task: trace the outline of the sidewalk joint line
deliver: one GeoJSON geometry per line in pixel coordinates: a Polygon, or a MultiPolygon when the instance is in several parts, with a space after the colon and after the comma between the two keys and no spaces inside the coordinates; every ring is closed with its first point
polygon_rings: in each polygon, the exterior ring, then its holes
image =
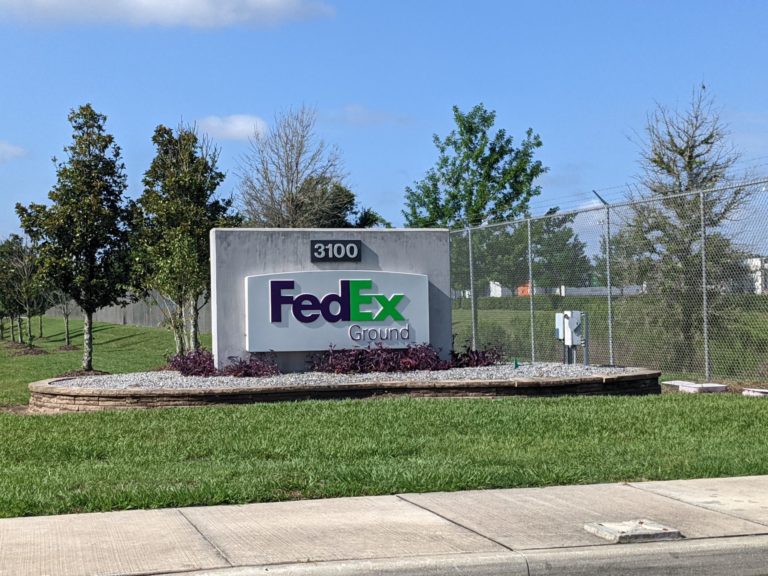
{"type": "Polygon", "coordinates": [[[218,556],[230,567],[234,567],[236,566],[217,545],[212,542],[198,527],[181,509],[177,509],[177,511],[193,528],[208,545],[212,547],[218,556]]]}
{"type": "Polygon", "coordinates": [[[115,574],[112,576],[169,576],[177,574],[183,576],[193,576],[196,574],[204,574],[209,573],[213,570],[228,570],[231,568],[239,568],[239,566],[233,566],[229,567],[197,568],[190,569],[184,568],[165,570],[158,569],[147,572],[135,572],[115,574]]]}
{"type": "Polygon", "coordinates": [[[725,511],[712,509],[700,504],[686,501],[676,497],[665,494],[661,494],[650,489],[644,488],[634,483],[624,483],[629,487],[637,489],[646,493],[662,497],[698,508],[704,510],[737,519],[764,527],[768,527],[768,523],[745,518],[734,513],[725,511]]]}
{"type": "Polygon", "coordinates": [[[509,551],[514,553],[523,558],[526,564],[526,569],[528,576],[531,574],[527,558],[523,552],[519,550],[516,550],[498,541],[491,537],[460,523],[453,520],[418,503],[412,501],[400,494],[394,495],[401,500],[440,518],[454,525],[493,543],[509,551]]]}

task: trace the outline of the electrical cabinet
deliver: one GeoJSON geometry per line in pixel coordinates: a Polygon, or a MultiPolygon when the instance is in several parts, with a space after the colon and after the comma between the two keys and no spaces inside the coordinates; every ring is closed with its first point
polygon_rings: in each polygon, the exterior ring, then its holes
{"type": "Polygon", "coordinates": [[[556,313],[556,338],[564,343],[565,346],[578,346],[582,344],[582,316],[580,311],[565,311],[561,313],[556,313]]]}

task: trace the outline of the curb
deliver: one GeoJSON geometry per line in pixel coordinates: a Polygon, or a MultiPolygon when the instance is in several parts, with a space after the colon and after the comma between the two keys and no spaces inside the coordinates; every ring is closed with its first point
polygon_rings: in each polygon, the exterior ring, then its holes
{"type": "Polygon", "coordinates": [[[553,378],[520,378],[501,380],[488,379],[468,380],[388,380],[283,386],[183,388],[117,388],[109,389],[66,386],[70,377],[54,378],[31,383],[27,386],[30,392],[29,409],[31,413],[59,413],[194,406],[271,402],[315,399],[332,400],[401,395],[420,397],[484,397],[578,395],[633,395],[658,394],[661,390],[659,383],[660,372],[636,368],[630,373],[553,378]]]}
{"type": "Polygon", "coordinates": [[[524,552],[529,566],[529,576],[548,576],[561,575],[582,576],[598,574],[607,574],[619,576],[646,576],[650,574],[712,576],[721,576],[725,574],[737,574],[741,576],[764,576],[768,574],[768,535],[760,535],[636,544],[539,550],[524,552]]]}
{"type": "Polygon", "coordinates": [[[163,573],[155,576],[334,576],[443,576],[450,574],[465,576],[529,576],[526,560],[522,554],[510,551],[502,553],[463,554],[401,558],[315,562],[224,568],[186,572],[163,573]]]}
{"type": "Polygon", "coordinates": [[[598,574],[618,576],[646,576],[650,574],[701,576],[720,576],[724,574],[738,574],[742,576],[768,576],[768,535],[758,535],[656,543],[603,545],[573,548],[530,550],[517,552],[431,556],[402,559],[386,559],[320,562],[226,568],[157,575],[162,576],[350,576],[440,576],[454,574],[464,576],[584,576],[598,574]]]}

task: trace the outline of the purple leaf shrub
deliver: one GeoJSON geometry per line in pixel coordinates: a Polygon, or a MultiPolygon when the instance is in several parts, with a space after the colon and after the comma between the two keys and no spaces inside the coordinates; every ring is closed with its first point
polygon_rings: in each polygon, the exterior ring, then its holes
{"type": "Polygon", "coordinates": [[[213,355],[210,351],[199,349],[183,354],[176,354],[168,359],[168,368],[179,372],[184,376],[200,376],[207,377],[216,376],[255,377],[270,376],[280,374],[275,362],[252,357],[247,360],[231,358],[232,363],[221,370],[215,368],[213,355]]]}
{"type": "Polygon", "coordinates": [[[208,377],[216,375],[217,371],[214,365],[214,361],[213,354],[209,351],[202,349],[198,349],[184,354],[177,354],[169,358],[168,363],[168,368],[179,372],[185,376],[203,376],[208,377]]]}
{"type": "Polygon", "coordinates": [[[492,348],[485,350],[472,350],[468,347],[462,352],[452,354],[452,367],[458,368],[491,366],[500,362],[502,358],[502,354],[497,350],[492,348]]]}
{"type": "Polygon", "coordinates": [[[403,372],[421,370],[444,370],[456,367],[477,367],[495,365],[502,357],[496,350],[478,351],[467,350],[458,354],[454,353],[449,361],[440,359],[438,351],[427,344],[420,344],[401,349],[384,348],[380,345],[354,349],[338,350],[332,347],[328,351],[314,356],[310,363],[310,370],[315,371],[341,374],[377,372],[403,372]]]}
{"type": "MultiPolygon", "coordinates": [[[[452,353],[450,360],[442,360],[437,350],[427,344],[411,345],[403,349],[384,348],[381,344],[364,348],[338,350],[332,347],[327,351],[313,356],[310,362],[310,370],[329,373],[344,374],[380,372],[404,372],[422,370],[443,370],[455,368],[491,366],[497,364],[503,356],[495,349],[473,351],[468,348],[461,352],[452,353]]],[[[169,359],[168,368],[179,371],[183,376],[214,376],[219,375],[239,377],[261,377],[278,375],[279,371],[274,359],[265,360],[253,356],[246,360],[234,357],[230,358],[230,364],[220,370],[215,369],[212,352],[200,349],[184,354],[176,354],[169,359]]]]}
{"type": "Polygon", "coordinates": [[[242,377],[261,377],[278,375],[279,371],[274,361],[263,360],[255,357],[251,357],[247,360],[237,357],[229,357],[231,363],[220,370],[220,374],[227,376],[242,377]]]}

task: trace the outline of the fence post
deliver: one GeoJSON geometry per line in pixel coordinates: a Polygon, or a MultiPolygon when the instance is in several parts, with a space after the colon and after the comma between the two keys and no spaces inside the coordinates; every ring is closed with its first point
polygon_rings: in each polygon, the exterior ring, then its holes
{"type": "Polygon", "coordinates": [[[472,334],[471,347],[473,351],[477,349],[477,315],[475,297],[474,266],[473,259],[472,236],[472,228],[467,228],[468,244],[469,267],[470,283],[470,294],[471,316],[471,332],[472,334]]]}
{"type": "Polygon", "coordinates": [[[608,333],[609,365],[615,365],[613,346],[613,336],[612,297],[611,262],[611,243],[610,220],[610,206],[597,192],[593,190],[593,194],[603,203],[606,208],[606,276],[608,292],[607,300],[608,310],[608,333]]]}
{"type": "Polygon", "coordinates": [[[611,265],[611,241],[610,218],[610,206],[607,206],[606,210],[607,230],[606,228],[607,239],[606,243],[607,253],[606,258],[608,294],[608,324],[609,364],[614,365],[615,363],[613,345],[613,326],[612,303],[612,288],[611,265]]]}
{"type": "Polygon", "coordinates": [[[702,303],[703,327],[704,353],[704,358],[705,380],[708,381],[711,379],[710,369],[709,340],[708,327],[709,329],[708,316],[707,275],[706,254],[706,233],[705,220],[704,197],[704,190],[699,192],[700,200],[701,253],[702,269],[702,294],[703,298],[702,303]]]}
{"type": "Polygon", "coordinates": [[[534,309],[534,285],[533,280],[532,257],[531,221],[529,217],[527,220],[527,233],[528,255],[528,269],[529,291],[530,324],[531,342],[531,362],[535,363],[535,332],[534,309]]]}

